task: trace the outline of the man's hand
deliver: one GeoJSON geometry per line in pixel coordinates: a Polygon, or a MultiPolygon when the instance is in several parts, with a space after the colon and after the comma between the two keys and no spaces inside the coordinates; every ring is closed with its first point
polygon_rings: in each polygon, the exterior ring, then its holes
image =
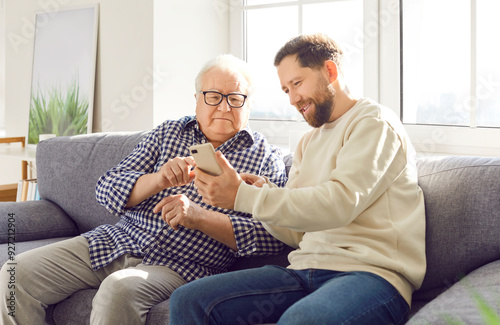
{"type": "Polygon", "coordinates": [[[160,187],[164,189],[169,187],[176,186],[181,186],[190,183],[194,178],[194,173],[190,171],[191,167],[195,166],[195,162],[192,156],[187,157],[178,157],[171,159],[161,167],[161,169],[156,173],[159,178],[159,183],[160,187]]]}
{"type": "Polygon", "coordinates": [[[219,176],[212,176],[203,172],[197,168],[194,170],[195,176],[195,184],[198,188],[198,192],[203,198],[203,202],[215,206],[228,209],[233,209],[235,200],[239,186],[242,181],[240,176],[233,168],[221,152],[216,152],[216,158],[223,171],[219,176]]]}
{"type": "Polygon", "coordinates": [[[163,199],[153,208],[153,213],[157,213],[161,211],[161,216],[164,221],[171,226],[174,230],[178,229],[180,225],[188,228],[197,230],[205,217],[206,210],[201,208],[200,206],[191,201],[184,195],[176,195],[174,196],[170,196],[163,199]]]}
{"type": "Polygon", "coordinates": [[[261,188],[263,185],[267,183],[266,179],[264,177],[256,175],[244,173],[240,173],[240,175],[243,181],[248,184],[251,185],[261,188]]]}
{"type": "Polygon", "coordinates": [[[149,174],[145,174],[139,177],[132,190],[126,206],[128,208],[135,206],[151,196],[156,194],[167,188],[174,186],[181,186],[190,183],[194,178],[194,173],[190,170],[195,164],[193,157],[177,157],[170,160],[162,166],[158,172],[149,174]]]}

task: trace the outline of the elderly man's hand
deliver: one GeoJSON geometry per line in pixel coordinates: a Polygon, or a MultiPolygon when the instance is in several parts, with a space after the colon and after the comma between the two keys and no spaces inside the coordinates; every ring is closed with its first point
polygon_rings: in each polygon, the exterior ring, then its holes
{"type": "Polygon", "coordinates": [[[195,163],[193,157],[189,156],[190,157],[178,157],[171,159],[161,167],[157,174],[159,178],[158,184],[162,189],[174,186],[182,186],[191,182],[194,178],[194,173],[189,169],[196,164],[195,163]]]}
{"type": "Polygon", "coordinates": [[[203,202],[215,206],[228,209],[234,209],[234,204],[238,189],[242,180],[239,174],[234,169],[223,155],[221,152],[216,152],[216,158],[223,171],[219,176],[212,176],[203,172],[197,168],[194,170],[195,176],[195,184],[198,188],[198,192],[203,198],[203,202]]]}
{"type": "Polygon", "coordinates": [[[184,195],[176,195],[174,196],[170,196],[163,199],[153,208],[153,213],[159,213],[161,210],[161,218],[175,230],[181,225],[187,228],[194,229],[198,229],[199,225],[203,220],[207,211],[191,201],[184,195]]]}

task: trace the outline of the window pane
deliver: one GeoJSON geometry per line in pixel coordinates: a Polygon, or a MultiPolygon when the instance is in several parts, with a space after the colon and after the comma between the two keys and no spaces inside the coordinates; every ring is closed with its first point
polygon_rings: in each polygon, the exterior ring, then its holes
{"type": "Polygon", "coordinates": [[[277,52],[287,41],[298,33],[298,11],[297,6],[248,10],[247,13],[247,60],[255,71],[255,75],[258,88],[253,100],[251,118],[258,118],[289,119],[295,119],[298,113],[289,103],[288,98],[281,89],[279,80],[274,63],[274,57],[277,52]]]}
{"type": "Polygon", "coordinates": [[[477,110],[477,126],[489,126],[500,127],[500,44],[497,38],[497,33],[500,29],[500,21],[498,18],[498,12],[500,12],[500,2],[497,0],[482,0],[477,2],[477,74],[476,95],[478,107],[477,110]]]}
{"type": "Polygon", "coordinates": [[[470,0],[404,0],[403,5],[403,89],[403,122],[408,123],[455,125],[470,125],[470,119],[470,32],[470,0]]]}
{"type": "MultiPolygon", "coordinates": [[[[303,33],[307,34],[321,32],[329,36],[337,42],[344,53],[344,65],[343,69],[347,85],[354,96],[358,97],[363,95],[363,46],[364,42],[363,23],[363,0],[353,0],[351,1],[340,1],[328,3],[311,4],[303,6],[303,33]]],[[[377,41],[378,34],[373,41],[377,41]]]]}
{"type": "MultiPolygon", "coordinates": [[[[284,2],[290,2],[290,0],[246,0],[245,5],[250,6],[257,5],[261,5],[277,3],[284,2]]],[[[241,0],[237,0],[235,1],[239,1],[241,0]]]]}
{"type": "MultiPolygon", "coordinates": [[[[291,38],[299,34],[299,20],[298,5],[271,8],[247,10],[247,60],[255,69],[259,90],[255,97],[251,115],[252,118],[288,119],[299,120],[303,119],[294,107],[290,105],[288,97],[282,92],[276,70],[273,64],[275,53],[291,38]]],[[[348,87],[355,96],[362,96],[363,74],[363,0],[352,0],[348,1],[335,1],[328,3],[311,4],[303,5],[302,16],[302,33],[324,32],[338,42],[344,52],[344,71],[348,87]]]]}

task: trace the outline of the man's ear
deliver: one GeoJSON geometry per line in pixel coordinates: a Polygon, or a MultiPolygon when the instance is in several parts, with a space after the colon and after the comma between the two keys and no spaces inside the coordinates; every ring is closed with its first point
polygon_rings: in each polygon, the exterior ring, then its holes
{"type": "Polygon", "coordinates": [[[326,61],[325,62],[325,67],[327,71],[330,84],[337,80],[338,76],[338,68],[335,62],[331,61],[332,60],[328,60],[326,61]]]}

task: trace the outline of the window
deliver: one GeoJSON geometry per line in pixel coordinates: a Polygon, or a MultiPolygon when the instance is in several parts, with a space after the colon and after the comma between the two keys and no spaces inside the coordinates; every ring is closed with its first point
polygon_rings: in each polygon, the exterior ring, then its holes
{"type": "MultiPolygon", "coordinates": [[[[365,77],[366,71],[377,71],[378,20],[376,0],[356,0],[299,0],[293,1],[273,0],[232,1],[231,20],[234,27],[231,38],[232,52],[252,65],[257,79],[258,89],[253,102],[251,117],[251,127],[265,134],[271,142],[292,148],[300,136],[308,127],[302,117],[290,103],[287,95],[283,92],[273,63],[275,54],[289,39],[300,34],[320,32],[327,34],[339,43],[344,53],[344,70],[350,92],[359,96],[377,86],[377,78],[374,72],[372,79],[365,77]],[[365,61],[368,57],[372,58],[367,68],[365,61]],[[369,51],[375,55],[366,55],[369,51]]],[[[371,92],[377,94],[376,90],[371,92]]]]}
{"type": "Polygon", "coordinates": [[[496,0],[298,0],[235,0],[231,2],[231,30],[230,41],[232,53],[254,65],[260,88],[253,107],[251,127],[266,134],[270,141],[284,146],[298,138],[296,129],[304,130],[301,117],[289,103],[287,96],[282,93],[273,63],[275,53],[288,39],[301,33],[324,32],[340,43],[346,55],[346,77],[350,78],[347,84],[355,96],[371,98],[394,110],[401,118],[417,151],[425,153],[500,155],[500,90],[500,43],[496,41],[496,31],[500,30],[500,20],[494,16],[500,9],[500,1],[496,0]]]}
{"type": "Polygon", "coordinates": [[[408,123],[452,125],[475,127],[500,127],[500,88],[497,81],[500,81],[500,65],[494,63],[500,55],[500,45],[487,30],[500,30],[500,21],[495,17],[500,8],[499,0],[412,0],[403,2],[403,122],[408,123]],[[449,14],[449,8],[453,8],[453,15],[449,14]],[[443,25],[443,17],[447,18],[443,25]]]}
{"type": "Polygon", "coordinates": [[[500,22],[495,14],[500,10],[500,2],[496,0],[401,0],[402,12],[401,36],[402,42],[402,119],[422,151],[439,151],[447,153],[462,153],[492,155],[498,155],[500,146],[497,140],[500,135],[500,96],[500,45],[496,40],[495,31],[500,30],[500,22]]]}
{"type": "Polygon", "coordinates": [[[337,41],[345,53],[345,69],[351,91],[358,93],[363,93],[363,0],[327,1],[283,1],[247,0],[246,5],[242,7],[246,28],[244,50],[244,57],[253,67],[258,77],[259,91],[255,97],[252,113],[252,119],[296,119],[301,117],[289,103],[288,98],[281,90],[276,70],[273,64],[275,53],[291,38],[302,33],[322,32],[330,36],[337,41]]]}

